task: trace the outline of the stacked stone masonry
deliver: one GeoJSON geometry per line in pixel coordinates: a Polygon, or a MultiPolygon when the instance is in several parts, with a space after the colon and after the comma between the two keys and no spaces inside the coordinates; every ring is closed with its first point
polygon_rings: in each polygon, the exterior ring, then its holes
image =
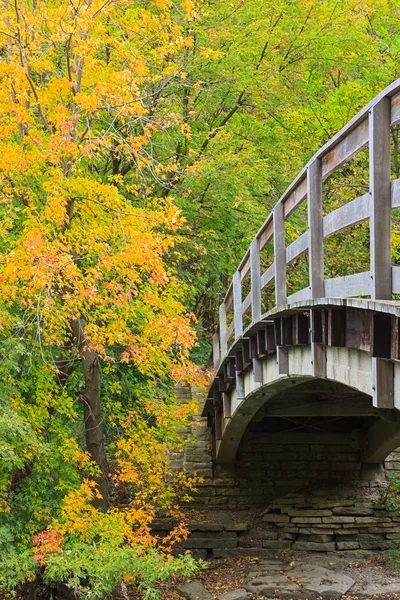
{"type": "MultiPolygon", "coordinates": [[[[251,522],[208,523],[193,523],[189,525],[190,535],[181,545],[179,551],[190,550],[195,557],[202,558],[210,557],[221,558],[236,556],[267,556],[279,554],[282,550],[317,552],[337,552],[352,556],[366,555],[370,552],[384,550],[400,542],[400,513],[382,509],[380,504],[384,490],[383,485],[364,482],[355,486],[348,486],[344,489],[330,488],[322,490],[309,490],[305,493],[288,494],[276,500],[262,513],[256,516],[251,522]]],[[[165,521],[158,521],[153,524],[153,533],[162,538],[176,524],[165,521]]]]}
{"type": "MultiPolygon", "coordinates": [[[[387,485],[385,473],[400,471],[400,450],[391,454],[383,465],[364,465],[360,457],[360,437],[356,429],[346,436],[312,433],[291,433],[289,440],[282,436],[282,443],[270,443],[270,436],[255,423],[247,429],[241,441],[234,466],[226,466],[212,463],[212,437],[205,418],[193,417],[191,425],[183,434],[187,439],[186,449],[172,457],[174,469],[202,477],[192,503],[192,507],[210,510],[210,523],[195,523],[190,526],[191,536],[182,544],[182,549],[189,549],[197,556],[269,555],[286,548],[296,551],[361,552],[383,550],[400,541],[400,514],[383,510],[379,503],[387,485]],[[232,511],[252,511],[252,516],[263,514],[262,520],[256,519],[257,523],[217,523],[211,514],[221,509],[232,511]]],[[[191,391],[180,388],[179,395],[182,402],[192,400],[191,391]]],[[[155,532],[162,537],[169,528],[159,524],[155,528],[155,532]]]]}

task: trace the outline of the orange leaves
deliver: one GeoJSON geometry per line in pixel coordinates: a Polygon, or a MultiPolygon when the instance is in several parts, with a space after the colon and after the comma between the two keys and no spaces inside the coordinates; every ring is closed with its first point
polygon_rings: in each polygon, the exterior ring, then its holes
{"type": "Polygon", "coordinates": [[[51,555],[58,554],[61,550],[62,536],[59,532],[51,530],[47,530],[35,535],[33,539],[33,548],[35,560],[42,566],[44,566],[51,555]]]}

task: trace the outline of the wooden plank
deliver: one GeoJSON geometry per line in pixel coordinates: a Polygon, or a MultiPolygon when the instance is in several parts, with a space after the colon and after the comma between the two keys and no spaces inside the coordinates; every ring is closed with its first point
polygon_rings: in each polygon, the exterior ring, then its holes
{"type": "Polygon", "coordinates": [[[298,182],[288,197],[283,201],[284,207],[284,217],[286,218],[290,216],[299,205],[303,202],[307,195],[307,181],[305,175],[302,180],[298,182]]]}
{"type": "Polygon", "coordinates": [[[286,304],[286,252],[285,245],[284,224],[283,203],[279,203],[274,207],[273,214],[274,240],[275,288],[276,307],[286,304]]]}
{"type": "Polygon", "coordinates": [[[275,342],[276,346],[281,346],[282,344],[282,333],[281,322],[281,318],[275,318],[274,321],[274,334],[275,342]]]}
{"type": "Polygon", "coordinates": [[[214,418],[215,434],[216,440],[221,440],[222,438],[222,412],[220,407],[214,407],[214,418]]]}
{"type": "Polygon", "coordinates": [[[241,281],[240,272],[236,271],[233,277],[233,294],[234,316],[234,336],[235,340],[242,336],[243,332],[242,307],[242,302],[241,281]]]}
{"type": "Polygon", "coordinates": [[[281,338],[283,346],[293,346],[293,324],[291,315],[288,317],[283,317],[281,320],[281,338]]]}
{"type": "Polygon", "coordinates": [[[332,173],[362,150],[368,146],[368,119],[366,114],[364,121],[363,120],[328,152],[322,157],[322,176],[324,180],[326,178],[332,173]]]}
{"type": "Polygon", "coordinates": [[[324,260],[323,237],[322,198],[322,184],[321,161],[318,159],[309,165],[307,173],[308,207],[309,241],[309,275],[311,298],[318,298],[324,296],[324,260]]]}
{"type": "Polygon", "coordinates": [[[241,374],[243,372],[244,368],[243,352],[241,349],[236,351],[235,356],[236,360],[235,361],[235,366],[237,374],[241,374]]]}
{"type": "Polygon", "coordinates": [[[346,307],[346,347],[357,349],[369,352],[370,350],[371,324],[371,315],[369,311],[346,307]]]}
{"type": "Polygon", "coordinates": [[[243,339],[242,342],[243,369],[245,370],[249,366],[251,365],[250,344],[250,341],[247,339],[243,339]]]}
{"type": "Polygon", "coordinates": [[[303,252],[307,250],[309,245],[309,232],[307,231],[301,235],[293,242],[286,248],[286,263],[288,264],[303,253],[303,252]]]}
{"type": "Polygon", "coordinates": [[[398,91],[398,93],[391,97],[391,125],[394,125],[400,122],[400,94],[398,91]]]}
{"type": "Polygon", "coordinates": [[[391,360],[400,360],[400,325],[398,317],[393,317],[394,321],[393,326],[391,346],[391,360]]]}
{"type": "Polygon", "coordinates": [[[226,311],[228,312],[232,306],[233,304],[233,282],[231,282],[226,293],[224,300],[226,307],[226,311]]]}
{"type": "Polygon", "coordinates": [[[390,171],[391,167],[390,146],[390,98],[384,98],[370,109],[369,116],[370,155],[369,161],[370,169],[370,194],[371,198],[370,235],[371,275],[372,280],[371,291],[371,299],[391,300],[392,289],[391,276],[391,194],[390,171]]]}
{"type": "Polygon", "coordinates": [[[222,397],[223,415],[225,419],[230,418],[231,418],[231,400],[230,395],[224,392],[222,395],[222,397]]]}
{"type": "Polygon", "coordinates": [[[233,335],[234,331],[234,322],[233,320],[227,330],[227,340],[229,346],[229,341],[230,341],[233,335]]]}
{"type": "Polygon", "coordinates": [[[369,271],[332,279],[326,279],[324,283],[325,287],[325,297],[330,298],[343,298],[356,296],[368,296],[371,292],[371,280],[369,271]]]}
{"type": "Polygon", "coordinates": [[[250,258],[251,280],[251,296],[252,318],[252,322],[258,322],[261,318],[261,285],[260,262],[260,254],[259,241],[256,237],[252,242],[250,248],[250,258]]]}
{"type": "Polygon", "coordinates": [[[370,211],[369,194],[365,194],[346,204],[325,216],[323,219],[323,237],[326,238],[346,228],[354,225],[368,219],[370,215],[370,211]]]}
{"type": "Polygon", "coordinates": [[[314,343],[323,343],[323,336],[322,317],[323,311],[314,309],[310,313],[310,320],[311,342],[314,343]]]}
{"type": "Polygon", "coordinates": [[[244,315],[250,307],[252,303],[252,301],[251,292],[249,292],[242,304],[242,315],[244,315]]]}
{"type": "Polygon", "coordinates": [[[391,361],[380,358],[372,357],[372,389],[373,407],[385,409],[394,409],[394,366],[391,361]]]}
{"type": "Polygon", "coordinates": [[[228,342],[227,334],[226,311],[226,306],[224,302],[220,305],[219,312],[219,320],[220,342],[220,361],[224,358],[227,353],[227,340],[228,342]]]}
{"type": "Polygon", "coordinates": [[[220,362],[220,348],[219,337],[218,333],[214,333],[212,338],[213,344],[213,366],[214,370],[217,370],[219,366],[220,362]]]}
{"type": "Polygon", "coordinates": [[[256,237],[259,239],[260,251],[262,251],[266,246],[273,238],[273,222],[272,211],[271,213],[259,231],[256,237]]]}
{"type": "Polygon", "coordinates": [[[392,209],[400,207],[400,179],[396,179],[391,181],[391,207],[392,209]]]}
{"type": "Polygon", "coordinates": [[[395,294],[399,294],[400,292],[400,266],[393,266],[392,269],[392,293],[395,294]]]}
{"type": "Polygon", "coordinates": [[[276,348],[275,329],[274,323],[268,323],[266,326],[266,348],[269,353],[275,352],[276,348]]]}
{"type": "Polygon", "coordinates": [[[257,354],[258,358],[262,358],[266,356],[267,354],[267,347],[266,332],[266,328],[264,328],[257,331],[257,354]]]}
{"type": "Polygon", "coordinates": [[[328,310],[328,338],[327,342],[329,346],[338,347],[344,347],[346,344],[346,312],[344,308],[333,308],[328,310]]]}
{"type": "Polygon", "coordinates": [[[309,299],[311,299],[311,290],[309,286],[306,287],[288,296],[287,301],[290,305],[291,304],[295,302],[302,301],[309,299]]]}
{"type": "Polygon", "coordinates": [[[392,339],[393,319],[392,315],[385,313],[376,313],[372,315],[371,324],[372,328],[371,335],[371,353],[373,357],[391,359],[392,339]]]}
{"type": "Polygon", "coordinates": [[[310,326],[309,319],[309,315],[305,313],[296,313],[294,316],[294,327],[293,325],[294,341],[293,339],[295,345],[303,345],[309,343],[309,332],[310,326]]]}
{"type": "Polygon", "coordinates": [[[250,250],[248,249],[245,254],[241,261],[237,270],[240,272],[241,277],[241,281],[243,281],[247,274],[249,273],[250,269],[250,250]]]}
{"type": "Polygon", "coordinates": [[[267,286],[273,279],[275,275],[275,263],[273,263],[261,276],[260,287],[261,285],[261,291],[265,289],[267,286]]]}

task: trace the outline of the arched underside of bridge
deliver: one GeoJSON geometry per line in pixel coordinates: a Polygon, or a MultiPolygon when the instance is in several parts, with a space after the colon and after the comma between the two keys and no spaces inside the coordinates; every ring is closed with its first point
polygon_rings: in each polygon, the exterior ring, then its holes
{"type": "Polygon", "coordinates": [[[400,364],[397,360],[398,347],[393,343],[398,337],[398,307],[387,303],[378,304],[354,299],[341,304],[327,299],[315,306],[286,306],[284,310],[274,311],[247,330],[231,349],[216,378],[205,410],[213,424],[215,458],[217,463],[233,464],[245,432],[257,432],[267,443],[294,444],[306,441],[316,444],[346,443],[357,446],[362,463],[382,463],[389,454],[400,446],[400,364]],[[313,340],[310,330],[318,333],[313,340]],[[314,318],[314,330],[309,324],[314,318]]]}

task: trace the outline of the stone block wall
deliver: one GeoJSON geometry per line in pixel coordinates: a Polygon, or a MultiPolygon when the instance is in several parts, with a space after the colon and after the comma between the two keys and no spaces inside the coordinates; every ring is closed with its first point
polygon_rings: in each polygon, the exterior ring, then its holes
{"type": "MultiPolygon", "coordinates": [[[[400,542],[400,513],[384,510],[380,505],[384,486],[378,483],[368,482],[361,482],[355,485],[349,484],[342,488],[328,487],[321,489],[310,489],[303,493],[291,493],[277,499],[262,513],[250,515],[248,522],[238,522],[227,519],[223,522],[215,522],[212,517],[206,522],[189,524],[190,536],[180,544],[178,551],[189,550],[196,558],[225,558],[235,556],[269,556],[278,554],[282,551],[301,552],[335,552],[350,556],[358,557],[386,549],[400,542]]],[[[175,524],[159,521],[153,524],[153,534],[163,537],[175,524]]]]}

